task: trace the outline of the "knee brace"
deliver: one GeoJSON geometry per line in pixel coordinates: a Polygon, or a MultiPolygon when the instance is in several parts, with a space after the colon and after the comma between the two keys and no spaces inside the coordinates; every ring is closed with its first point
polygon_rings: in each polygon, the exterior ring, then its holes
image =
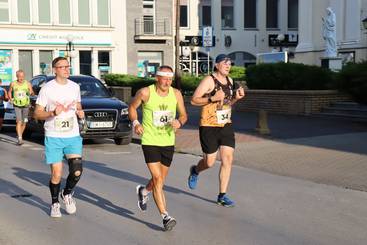
{"type": "Polygon", "coordinates": [[[68,159],[69,171],[69,176],[73,178],[76,181],[78,181],[80,178],[82,174],[83,169],[82,164],[82,158],[78,157],[76,158],[72,158],[68,159]]]}

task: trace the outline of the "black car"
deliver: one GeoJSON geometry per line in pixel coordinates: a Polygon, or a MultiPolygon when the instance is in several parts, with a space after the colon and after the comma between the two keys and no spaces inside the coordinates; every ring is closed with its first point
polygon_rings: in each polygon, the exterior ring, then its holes
{"type": "MultiPolygon", "coordinates": [[[[82,75],[75,76],[70,76],[69,79],[80,85],[81,101],[82,107],[85,113],[85,120],[84,125],[81,126],[81,136],[85,139],[108,138],[112,138],[117,145],[126,144],[130,144],[132,137],[132,131],[130,122],[128,118],[128,105],[118,99],[113,97],[111,93],[101,81],[94,77],[82,75]]],[[[25,134],[29,137],[30,133],[37,132],[44,133],[43,121],[34,120],[33,115],[37,96],[31,96],[31,105],[29,117],[29,122],[25,134]]],[[[56,78],[53,76],[39,75],[32,78],[30,82],[35,93],[37,95],[44,83],[56,78]]]]}

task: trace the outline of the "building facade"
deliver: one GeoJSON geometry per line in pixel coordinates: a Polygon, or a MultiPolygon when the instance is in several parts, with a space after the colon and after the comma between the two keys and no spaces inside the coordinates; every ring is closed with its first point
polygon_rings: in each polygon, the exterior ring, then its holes
{"type": "Polygon", "coordinates": [[[337,42],[339,55],[348,58],[353,57],[354,62],[367,58],[366,47],[367,39],[360,21],[367,16],[367,0],[181,0],[180,14],[181,64],[183,70],[196,72],[196,66],[200,72],[206,72],[208,56],[210,63],[213,57],[220,53],[224,53],[230,55],[236,65],[243,66],[256,63],[256,54],[271,52],[275,50],[286,50],[294,54],[292,62],[320,65],[325,46],[322,36],[322,18],[325,14],[326,8],[330,6],[335,12],[337,20],[337,42]],[[202,31],[204,26],[211,26],[213,30],[213,47],[207,48],[202,47],[202,31]]]}
{"type": "Polygon", "coordinates": [[[106,72],[127,73],[126,36],[125,1],[111,0],[0,0],[0,33],[1,37],[0,46],[0,77],[6,83],[15,78],[15,73],[19,68],[25,71],[27,79],[39,74],[52,74],[51,60],[59,55],[71,58],[72,74],[85,74],[100,77],[106,72]]]}
{"type": "Polygon", "coordinates": [[[127,68],[128,73],[140,76],[150,76],[154,75],[158,67],[163,64],[173,66],[174,64],[174,54],[173,23],[173,0],[135,0],[133,1],[129,1],[126,6],[127,36],[127,55],[128,59],[127,68]]]}

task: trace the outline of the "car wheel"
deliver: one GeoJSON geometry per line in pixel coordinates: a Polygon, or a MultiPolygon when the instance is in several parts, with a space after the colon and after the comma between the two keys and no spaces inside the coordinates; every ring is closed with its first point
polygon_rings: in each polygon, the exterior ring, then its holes
{"type": "Polygon", "coordinates": [[[114,141],[116,145],[127,145],[132,142],[130,141],[132,140],[131,137],[126,137],[128,138],[114,138],[114,141]]]}

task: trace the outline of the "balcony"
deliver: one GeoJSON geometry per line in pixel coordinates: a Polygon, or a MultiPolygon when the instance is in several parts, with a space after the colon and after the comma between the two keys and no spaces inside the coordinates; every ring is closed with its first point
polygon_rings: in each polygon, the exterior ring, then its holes
{"type": "Polygon", "coordinates": [[[170,22],[169,19],[158,19],[154,20],[153,18],[149,17],[143,17],[145,18],[141,18],[135,19],[135,34],[134,39],[143,41],[144,40],[151,40],[164,41],[168,39],[172,39],[171,28],[170,22]]]}

